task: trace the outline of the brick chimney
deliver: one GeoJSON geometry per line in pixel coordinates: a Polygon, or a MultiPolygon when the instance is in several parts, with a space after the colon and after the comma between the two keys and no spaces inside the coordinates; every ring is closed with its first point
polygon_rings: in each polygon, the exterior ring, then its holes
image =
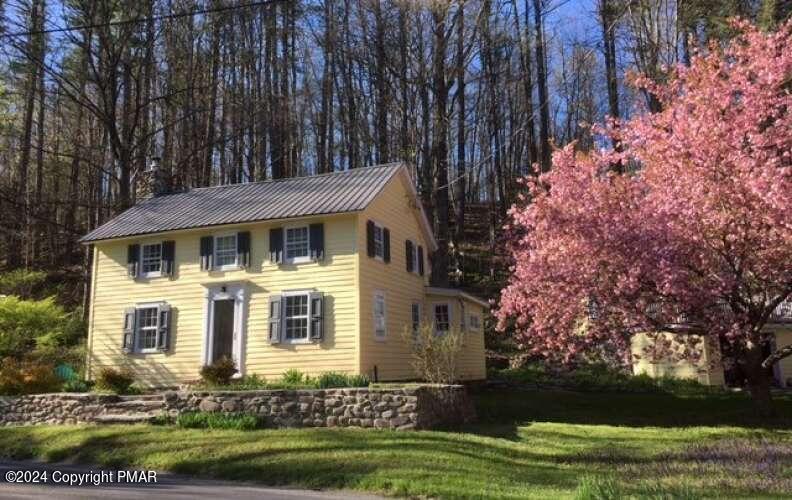
{"type": "Polygon", "coordinates": [[[148,168],[141,177],[141,183],[139,197],[142,199],[159,196],[166,194],[170,191],[170,185],[169,178],[160,165],[160,158],[153,156],[148,168]]]}

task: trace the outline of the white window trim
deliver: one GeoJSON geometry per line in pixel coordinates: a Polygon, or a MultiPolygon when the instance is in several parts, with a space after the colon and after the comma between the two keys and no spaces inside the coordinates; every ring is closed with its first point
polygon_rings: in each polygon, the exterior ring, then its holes
{"type": "Polygon", "coordinates": [[[164,302],[155,302],[151,303],[143,303],[135,305],[135,319],[134,340],[133,344],[134,348],[134,353],[141,354],[149,354],[162,353],[157,347],[159,343],[161,312],[160,314],[159,308],[166,303],[164,302]],[[138,316],[141,309],[157,309],[157,321],[155,343],[155,347],[151,348],[142,348],[142,332],[138,316]]]}
{"type": "Polygon", "coordinates": [[[281,343],[290,344],[311,344],[311,300],[310,293],[315,290],[294,290],[290,291],[285,291],[281,293],[283,302],[281,312],[281,320],[283,323],[282,328],[281,343]],[[303,339],[290,339],[286,337],[287,327],[286,302],[286,297],[293,297],[296,296],[305,296],[307,303],[306,323],[307,327],[307,336],[303,339]]]}
{"type": "Polygon", "coordinates": [[[384,291],[375,291],[373,295],[372,310],[374,338],[378,341],[385,341],[387,338],[387,299],[384,291]],[[381,335],[378,333],[377,324],[377,300],[381,298],[382,299],[383,307],[383,317],[384,329],[381,335]]]}
{"type": "Polygon", "coordinates": [[[223,233],[213,234],[212,256],[213,266],[212,270],[217,271],[228,271],[240,269],[239,260],[239,256],[236,250],[238,246],[238,236],[236,232],[229,232],[227,233],[223,233]],[[218,260],[217,255],[217,249],[218,247],[217,242],[218,238],[230,237],[230,235],[234,237],[235,244],[234,255],[235,255],[233,264],[217,265],[218,260]]]}
{"type": "Polygon", "coordinates": [[[452,306],[450,302],[435,302],[432,306],[432,321],[433,327],[436,333],[446,333],[452,329],[453,325],[453,321],[452,306]],[[437,316],[436,312],[438,306],[447,306],[448,312],[448,322],[449,330],[437,330],[437,316]]]}
{"type": "Polygon", "coordinates": [[[384,262],[385,246],[385,240],[384,236],[385,232],[385,226],[376,221],[372,220],[374,227],[374,231],[372,235],[374,242],[374,259],[384,262]],[[382,255],[378,255],[376,251],[377,246],[376,243],[376,230],[379,229],[382,236],[382,255]]]}
{"type": "Polygon", "coordinates": [[[142,278],[155,278],[162,277],[162,260],[163,244],[162,240],[157,242],[143,243],[140,244],[140,257],[139,255],[140,275],[138,275],[142,278]],[[144,272],[144,247],[159,246],[160,248],[160,270],[154,271],[144,272]]]}
{"type": "Polygon", "coordinates": [[[311,262],[311,250],[310,229],[310,225],[306,224],[296,224],[283,227],[283,262],[287,264],[297,264],[311,262]],[[288,231],[291,229],[299,229],[305,227],[307,235],[307,241],[308,251],[306,256],[289,258],[287,257],[288,241],[288,231]]]}
{"type": "Polygon", "coordinates": [[[410,323],[413,333],[417,333],[417,329],[415,328],[413,314],[413,306],[417,306],[418,310],[418,328],[420,328],[422,322],[423,316],[423,310],[422,305],[420,301],[412,301],[410,305],[410,323]]]}
{"type": "Polygon", "coordinates": [[[468,328],[473,331],[478,332],[482,329],[482,319],[480,315],[472,312],[468,314],[468,328]],[[477,323],[475,326],[471,320],[475,319],[477,323]]]}

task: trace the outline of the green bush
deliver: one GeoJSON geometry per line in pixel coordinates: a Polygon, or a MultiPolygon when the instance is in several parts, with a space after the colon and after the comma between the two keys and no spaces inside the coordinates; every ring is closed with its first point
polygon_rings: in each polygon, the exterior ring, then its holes
{"type": "Polygon", "coordinates": [[[55,392],[60,389],[61,381],[56,375],[54,366],[50,363],[29,359],[21,361],[13,358],[5,358],[0,367],[0,395],[16,395],[55,392]]]}
{"type": "Polygon", "coordinates": [[[81,337],[80,329],[77,321],[51,298],[38,301],[22,300],[13,296],[0,298],[0,358],[10,357],[21,359],[30,355],[49,358],[54,357],[67,346],[76,342],[75,337],[81,337]]]}
{"type": "Polygon", "coordinates": [[[303,372],[299,370],[295,369],[289,369],[284,372],[280,381],[286,384],[293,384],[297,385],[306,382],[306,378],[303,372]]]}
{"type": "Polygon", "coordinates": [[[85,381],[78,379],[72,379],[64,382],[61,387],[61,392],[78,393],[90,392],[90,385],[85,381]]]}
{"type": "Polygon", "coordinates": [[[336,372],[325,372],[316,377],[310,377],[296,370],[287,370],[280,381],[268,382],[265,377],[254,374],[244,376],[236,380],[231,380],[225,384],[220,384],[205,382],[199,385],[198,388],[207,389],[220,389],[230,391],[261,390],[285,390],[308,389],[347,388],[368,387],[370,382],[368,377],[364,375],[348,375],[336,372]]]}
{"type": "Polygon", "coordinates": [[[97,378],[95,386],[97,390],[111,392],[117,394],[129,394],[139,392],[131,389],[134,382],[134,378],[128,371],[118,370],[111,368],[102,368],[97,378]]]}
{"type": "Polygon", "coordinates": [[[515,383],[541,386],[560,387],[582,391],[638,392],[657,393],[664,392],[689,395],[718,393],[723,391],[723,388],[706,386],[694,380],[667,377],[661,378],[653,378],[645,374],[633,375],[600,363],[579,366],[571,370],[551,370],[541,363],[531,363],[520,368],[503,370],[494,373],[492,378],[501,378],[515,383]]]}
{"type": "Polygon", "coordinates": [[[234,361],[228,357],[224,357],[208,365],[205,366],[201,369],[200,374],[205,383],[215,386],[220,386],[229,384],[233,376],[237,371],[234,361]]]}
{"type": "Polygon", "coordinates": [[[339,388],[367,387],[369,384],[369,379],[364,375],[348,375],[343,373],[333,372],[324,372],[315,379],[315,384],[317,389],[339,388]]]}
{"type": "Polygon", "coordinates": [[[252,430],[264,427],[264,420],[256,415],[241,413],[190,412],[186,412],[179,415],[176,419],[176,425],[183,428],[216,429],[245,430],[252,430]]]}

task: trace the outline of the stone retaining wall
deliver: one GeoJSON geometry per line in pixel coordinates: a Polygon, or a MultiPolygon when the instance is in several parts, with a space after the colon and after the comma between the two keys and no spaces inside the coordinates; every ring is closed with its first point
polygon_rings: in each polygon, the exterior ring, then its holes
{"type": "Polygon", "coordinates": [[[0,398],[0,425],[61,424],[103,422],[143,421],[164,413],[174,417],[183,412],[199,411],[255,414],[263,418],[270,427],[349,427],[384,428],[400,430],[427,429],[464,424],[475,420],[475,410],[464,386],[455,385],[379,389],[271,390],[230,392],[210,391],[180,391],[164,392],[158,398],[150,395],[138,398],[88,394],[50,394],[0,398]]]}

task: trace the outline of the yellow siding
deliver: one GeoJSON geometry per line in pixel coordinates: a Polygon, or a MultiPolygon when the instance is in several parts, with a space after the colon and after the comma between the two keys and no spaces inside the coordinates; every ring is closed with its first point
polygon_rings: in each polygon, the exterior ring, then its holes
{"type": "Polygon", "coordinates": [[[418,209],[411,207],[412,201],[403,174],[392,178],[381,193],[358,218],[358,247],[360,251],[360,343],[361,349],[360,372],[372,375],[376,365],[379,380],[415,379],[410,363],[409,346],[402,336],[405,327],[411,325],[411,304],[415,302],[424,303],[424,286],[428,281],[429,272],[428,261],[429,246],[421,233],[418,221],[418,209]],[[387,264],[377,259],[368,257],[366,251],[366,222],[372,220],[390,229],[390,243],[391,261],[387,264]],[[424,247],[425,277],[406,272],[405,242],[407,238],[424,247]],[[374,332],[373,296],[376,290],[384,292],[386,299],[387,334],[384,340],[376,340],[374,332]]]}
{"type": "MultiPolygon", "coordinates": [[[[373,375],[375,365],[379,380],[415,379],[416,375],[411,366],[411,357],[408,343],[403,337],[403,331],[411,326],[411,305],[415,302],[420,303],[424,318],[428,319],[428,302],[425,292],[429,274],[429,246],[421,231],[418,220],[419,210],[414,207],[405,176],[399,175],[391,179],[383,191],[360,216],[358,222],[358,245],[360,249],[360,313],[361,317],[360,340],[360,372],[373,375]],[[390,229],[391,262],[387,263],[366,256],[366,222],[372,220],[390,229]],[[406,271],[405,242],[408,238],[424,247],[425,277],[406,271]],[[384,340],[376,339],[374,332],[373,296],[378,291],[384,292],[386,299],[387,334],[384,340]]],[[[472,342],[466,342],[461,359],[461,371],[464,379],[485,379],[484,362],[483,333],[479,333],[472,342]]]]}
{"type": "Polygon", "coordinates": [[[264,223],[169,233],[164,236],[100,243],[96,245],[94,283],[95,296],[92,304],[89,363],[89,377],[95,377],[98,369],[105,366],[125,366],[132,370],[138,379],[150,384],[169,385],[198,378],[203,349],[206,284],[245,283],[248,292],[245,352],[245,372],[277,379],[287,368],[297,368],[309,374],[332,370],[353,373],[358,371],[358,356],[357,227],[355,215],[340,215],[321,218],[305,219],[304,223],[325,222],[325,262],[278,266],[269,262],[269,229],[285,223],[264,223]],[[274,292],[314,288],[325,293],[325,339],[321,344],[292,344],[270,345],[267,341],[268,299],[274,292]],[[171,351],[166,353],[124,355],[121,351],[123,311],[137,303],[165,301],[173,308],[171,351]],[[251,231],[251,267],[247,270],[207,272],[199,269],[199,240],[201,236],[222,232],[242,230],[251,231]],[[126,274],[127,244],[159,241],[164,239],[175,240],[175,277],[132,280],[126,274]]]}
{"type": "MultiPolygon", "coordinates": [[[[380,380],[414,379],[409,348],[401,333],[411,325],[411,303],[419,302],[425,319],[429,319],[430,300],[426,296],[429,272],[429,245],[419,223],[420,210],[415,208],[406,171],[393,177],[364,213],[308,218],[298,221],[305,224],[320,222],[325,224],[325,262],[278,266],[269,262],[269,229],[291,224],[295,221],[279,221],[179,231],[158,235],[96,243],[94,254],[93,293],[89,323],[88,375],[93,379],[102,367],[127,367],[141,383],[152,385],[172,385],[198,379],[204,351],[208,286],[243,285],[246,291],[245,337],[242,348],[245,374],[258,374],[272,380],[279,378],[286,369],[295,368],[312,375],[327,371],[372,374],[376,365],[380,380]],[[325,338],[321,343],[270,345],[267,340],[269,296],[287,291],[317,289],[325,294],[325,338]],[[123,314],[126,308],[153,302],[167,302],[172,308],[171,348],[168,353],[126,354],[121,351],[123,314]],[[199,241],[202,236],[234,232],[251,231],[250,269],[206,272],[200,270],[199,241]],[[172,278],[132,279],[127,276],[126,265],[128,244],[175,240],[175,272],[172,278]],[[366,256],[366,222],[370,219],[390,229],[391,260],[388,264],[366,256]],[[387,336],[383,341],[375,339],[373,324],[373,297],[376,290],[386,295],[387,336]],[[424,247],[425,277],[406,271],[405,242],[406,238],[424,247]]],[[[485,378],[483,325],[484,313],[481,305],[458,297],[443,298],[454,308],[453,315],[458,326],[462,303],[468,314],[474,311],[480,316],[482,325],[478,332],[467,332],[459,371],[464,379],[481,379],[485,378]]]]}
{"type": "MultiPolygon", "coordinates": [[[[768,331],[772,331],[775,335],[775,340],[776,348],[780,349],[792,344],[792,326],[788,325],[774,325],[767,328],[768,331]]],[[[792,357],[788,357],[779,361],[776,373],[779,377],[779,381],[783,387],[788,387],[792,386],[792,357]]]]}
{"type": "Polygon", "coordinates": [[[484,332],[483,325],[485,316],[484,309],[481,305],[464,298],[443,296],[427,294],[426,301],[426,321],[433,321],[433,305],[440,303],[449,304],[451,312],[451,321],[454,326],[460,329],[463,335],[463,345],[458,362],[459,377],[463,380],[481,380],[486,379],[484,332]],[[468,318],[472,314],[479,317],[479,329],[471,329],[468,318]]]}
{"type": "MultiPolygon", "coordinates": [[[[723,367],[721,363],[719,346],[709,341],[704,345],[702,358],[696,363],[685,360],[680,361],[664,359],[656,360],[653,364],[645,353],[645,348],[652,348],[652,338],[645,334],[638,334],[632,340],[632,354],[640,358],[633,362],[633,373],[638,374],[646,374],[650,376],[659,378],[664,376],[687,379],[694,379],[705,385],[724,385],[725,383],[723,367]]],[[[661,333],[660,335],[675,342],[674,337],[679,334],[661,333]]]]}

